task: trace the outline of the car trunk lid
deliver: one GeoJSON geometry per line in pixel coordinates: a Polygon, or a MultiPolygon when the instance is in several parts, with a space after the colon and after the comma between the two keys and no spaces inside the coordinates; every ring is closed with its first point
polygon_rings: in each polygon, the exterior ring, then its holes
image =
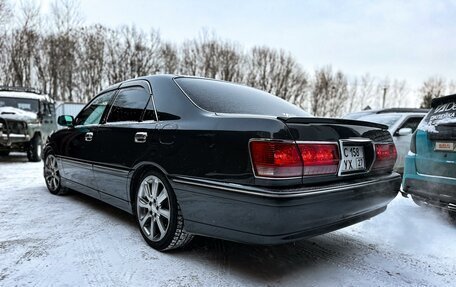
{"type": "MultiPolygon", "coordinates": [[[[314,117],[304,118],[293,117],[289,118],[279,117],[288,127],[292,137],[298,145],[307,144],[336,143],[339,149],[340,161],[336,175],[337,177],[348,176],[352,176],[370,173],[371,170],[392,172],[391,160],[394,166],[395,159],[388,158],[391,146],[395,150],[392,138],[387,126],[370,122],[345,119],[325,118],[318,118],[314,117]],[[376,160],[377,157],[383,157],[380,159],[376,160]],[[377,163],[384,161],[380,165],[377,163]],[[386,154],[386,157],[381,156],[386,154]]],[[[304,168],[307,163],[304,162],[304,168]]]]}

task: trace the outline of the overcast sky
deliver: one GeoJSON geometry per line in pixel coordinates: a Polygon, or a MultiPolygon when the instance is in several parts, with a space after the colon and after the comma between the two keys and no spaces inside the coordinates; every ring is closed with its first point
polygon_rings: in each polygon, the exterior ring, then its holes
{"type": "MultiPolygon", "coordinates": [[[[271,1],[265,0],[239,1],[235,0],[171,1],[111,0],[107,1],[95,0],[82,0],[81,5],[86,24],[99,23],[114,27],[126,24],[133,24],[145,30],[152,28],[159,29],[163,38],[177,43],[195,37],[205,28],[216,32],[219,37],[235,41],[247,48],[257,45],[264,45],[289,50],[308,71],[318,67],[330,64],[336,69],[340,69],[352,76],[368,72],[375,76],[406,79],[410,86],[416,87],[427,77],[437,75],[456,80],[456,1],[321,1],[271,1]]],[[[42,5],[45,10],[49,0],[45,0],[42,5]]]]}

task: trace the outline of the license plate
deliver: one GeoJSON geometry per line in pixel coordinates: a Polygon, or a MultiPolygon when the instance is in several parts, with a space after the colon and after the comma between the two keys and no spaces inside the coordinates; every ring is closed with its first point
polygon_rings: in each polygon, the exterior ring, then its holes
{"type": "Polygon", "coordinates": [[[435,146],[435,150],[440,151],[449,151],[451,152],[456,151],[456,147],[455,143],[451,142],[436,142],[435,146]]]}
{"type": "Polygon", "coordinates": [[[366,169],[365,167],[364,146],[342,146],[342,150],[340,167],[339,174],[359,171],[363,171],[366,169]]]}

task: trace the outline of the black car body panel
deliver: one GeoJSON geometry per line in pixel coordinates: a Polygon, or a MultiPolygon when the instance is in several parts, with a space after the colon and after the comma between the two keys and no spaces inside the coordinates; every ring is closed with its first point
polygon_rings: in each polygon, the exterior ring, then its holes
{"type": "MultiPolygon", "coordinates": [[[[384,211],[387,205],[396,195],[400,185],[400,177],[390,169],[373,171],[342,177],[335,175],[312,177],[269,179],[255,176],[249,150],[249,142],[253,139],[264,139],[282,141],[330,141],[336,144],[347,139],[387,143],[392,143],[392,139],[385,126],[351,120],[308,118],[290,116],[217,113],[201,109],[190,99],[176,83],[173,75],[158,75],[131,80],[111,87],[108,91],[114,93],[98,124],[78,125],[53,133],[46,146],[46,152],[54,152],[62,169],[62,184],[107,202],[131,213],[135,182],[143,170],[152,169],[160,171],[167,177],[175,191],[185,222],[185,230],[190,233],[245,242],[271,244],[285,242],[330,231],[365,219],[384,211]],[[151,93],[151,101],[146,105],[155,111],[155,119],[135,122],[106,122],[114,100],[123,86],[143,86],[144,92],[151,93]],[[147,133],[145,142],[136,142],[137,133],[147,133]],[[87,133],[92,133],[88,142],[87,133]]],[[[374,156],[371,144],[366,150],[368,160],[373,162],[374,156]]],[[[149,111],[146,107],[142,117],[149,111]]]]}

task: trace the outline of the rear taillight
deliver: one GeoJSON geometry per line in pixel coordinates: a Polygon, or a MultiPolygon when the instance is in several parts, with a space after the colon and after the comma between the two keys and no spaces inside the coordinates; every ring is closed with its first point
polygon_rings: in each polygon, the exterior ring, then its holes
{"type": "Polygon", "coordinates": [[[339,163],[339,158],[340,158],[337,144],[298,144],[304,166],[303,171],[303,175],[313,175],[336,174],[339,163]]]}
{"type": "Polygon", "coordinates": [[[291,143],[268,141],[250,141],[250,149],[256,176],[269,177],[298,177],[302,176],[302,163],[296,143],[291,143]]]}
{"type": "Polygon", "coordinates": [[[310,175],[319,175],[336,174],[338,167],[340,158],[337,144],[325,144],[313,143],[297,144],[293,142],[284,142],[272,141],[254,140],[250,142],[250,148],[255,175],[263,177],[281,178],[288,177],[298,177],[310,175]]]}
{"type": "Polygon", "coordinates": [[[391,144],[375,144],[376,159],[374,164],[373,169],[386,169],[384,168],[392,169],[396,161],[397,157],[397,152],[394,143],[389,143],[391,144]]]}

